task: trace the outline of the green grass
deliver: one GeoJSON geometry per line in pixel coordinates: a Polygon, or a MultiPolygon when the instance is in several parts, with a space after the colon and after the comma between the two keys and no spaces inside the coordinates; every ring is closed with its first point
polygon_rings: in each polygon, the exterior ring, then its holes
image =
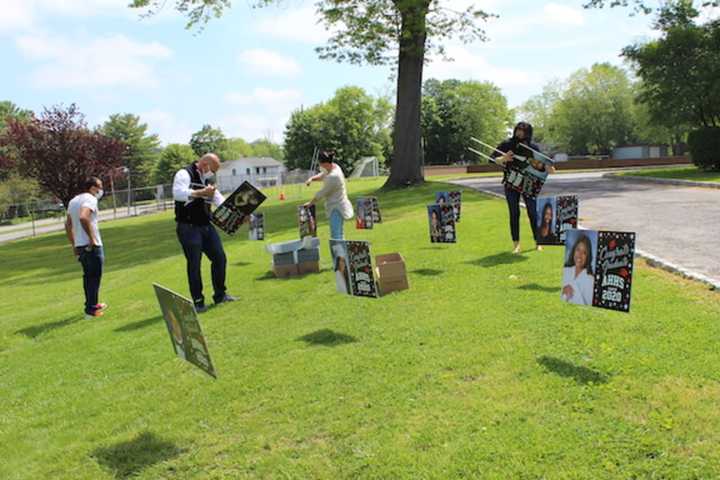
{"type": "Polygon", "coordinates": [[[687,167],[660,168],[656,169],[645,169],[638,171],[623,173],[623,175],[651,177],[669,179],[674,179],[709,182],[720,182],[720,171],[704,171],[692,166],[687,167]]]}
{"type": "MultiPolygon", "coordinates": [[[[385,222],[369,232],[346,225],[347,238],[371,240],[373,254],[401,251],[409,268],[411,289],[376,300],[336,295],[326,244],[328,228],[323,215],[320,225],[323,273],[278,281],[269,274],[270,258],[261,242],[246,241],[246,230],[225,240],[230,291],[242,300],[212,309],[200,317],[219,376],[216,382],[174,356],[151,285],[154,281],[186,294],[185,267],[169,213],[102,224],[107,260],[101,299],[111,305],[103,320],[82,320],[80,269],[61,233],[0,246],[0,400],[0,479],[224,478],[487,478],[618,479],[637,478],[707,479],[720,477],[720,297],[702,287],[638,263],[631,314],[563,304],[559,298],[561,248],[510,256],[505,203],[465,190],[458,245],[430,245],[424,207],[445,184],[431,183],[422,188],[379,194],[385,222]]],[[[296,238],[295,204],[274,198],[264,207],[270,242],[296,238]]],[[[380,180],[351,182],[352,196],[374,192],[380,180]]],[[[204,280],[210,281],[208,262],[204,263],[204,280]]]]}

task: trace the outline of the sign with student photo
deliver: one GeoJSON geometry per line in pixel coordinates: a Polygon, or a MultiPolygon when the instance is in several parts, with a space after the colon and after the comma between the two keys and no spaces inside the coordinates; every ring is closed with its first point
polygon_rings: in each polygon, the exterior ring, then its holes
{"type": "Polygon", "coordinates": [[[561,298],[568,303],[587,305],[626,312],[630,310],[632,280],[636,234],[631,232],[600,231],[572,229],[567,231],[566,238],[561,298]]]}
{"type": "Polygon", "coordinates": [[[316,207],[315,205],[306,206],[302,205],[298,207],[298,222],[300,238],[302,239],[308,236],[313,237],[317,236],[316,207]]]}
{"type": "Polygon", "coordinates": [[[358,241],[330,240],[330,246],[333,258],[333,268],[336,278],[336,288],[338,292],[354,296],[371,297],[378,297],[378,291],[370,254],[370,242],[358,241]]]}
{"type": "Polygon", "coordinates": [[[153,284],[154,289],[164,318],[175,354],[180,358],[194,365],[212,377],[217,378],[216,372],[212,363],[207,345],[192,301],[158,284],[153,284]]]}
{"type": "Polygon", "coordinates": [[[454,219],[455,223],[458,223],[460,220],[461,204],[461,191],[452,191],[450,192],[436,192],[436,205],[451,205],[453,209],[454,219]]]}
{"type": "Polygon", "coordinates": [[[537,236],[537,244],[542,245],[565,245],[566,231],[577,228],[578,220],[578,198],[574,195],[564,195],[553,197],[537,197],[537,224],[536,228],[537,236]]]}
{"type": "Polygon", "coordinates": [[[264,240],[265,236],[264,218],[264,214],[260,213],[250,214],[249,231],[249,240],[264,240]]]}
{"type": "Polygon", "coordinates": [[[371,199],[367,198],[359,198],[356,203],[356,229],[372,229],[374,224],[373,203],[371,199]]]}
{"type": "Polygon", "coordinates": [[[436,205],[427,205],[431,243],[456,243],[456,238],[455,215],[452,206],[448,204],[444,205],[436,205]]]}
{"type": "Polygon", "coordinates": [[[213,211],[210,218],[212,223],[225,232],[229,234],[234,234],[247,219],[265,200],[266,196],[246,180],[229,196],[225,200],[220,206],[213,211]]]}

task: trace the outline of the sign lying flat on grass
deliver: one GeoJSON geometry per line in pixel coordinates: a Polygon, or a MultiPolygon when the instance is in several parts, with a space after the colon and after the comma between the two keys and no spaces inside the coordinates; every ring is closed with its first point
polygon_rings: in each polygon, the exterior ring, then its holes
{"type": "Polygon", "coordinates": [[[250,214],[249,233],[249,240],[264,240],[264,214],[260,213],[250,214]]]}
{"type": "Polygon", "coordinates": [[[561,298],[567,302],[627,312],[630,310],[632,279],[636,234],[631,232],[598,231],[573,229],[567,231],[561,298]]]}
{"type": "Polygon", "coordinates": [[[192,301],[158,284],[153,284],[166,324],[174,351],[177,356],[193,364],[212,377],[217,378],[210,356],[208,348],[199,323],[195,309],[192,301]]]}
{"type": "Polygon", "coordinates": [[[359,241],[330,240],[330,246],[333,257],[333,267],[336,277],[336,287],[338,292],[354,296],[377,297],[378,293],[369,247],[369,242],[359,241]]]}
{"type": "Polygon", "coordinates": [[[316,208],[315,204],[308,207],[302,205],[298,207],[298,221],[300,237],[302,239],[308,236],[313,237],[317,237],[316,208]]]}
{"type": "Polygon", "coordinates": [[[576,229],[578,221],[578,200],[576,195],[564,195],[553,197],[539,197],[537,200],[537,244],[542,245],[565,245],[566,232],[572,229],[576,229]]]}
{"type": "Polygon", "coordinates": [[[430,234],[430,239],[432,243],[456,243],[455,215],[451,205],[448,204],[444,205],[427,205],[430,234]]]}
{"type": "Polygon", "coordinates": [[[436,205],[451,205],[453,209],[455,223],[458,223],[460,220],[461,204],[461,191],[453,191],[449,192],[436,192],[436,205]]]}
{"type": "Polygon", "coordinates": [[[245,221],[247,217],[255,211],[267,197],[246,180],[216,209],[211,213],[211,222],[228,234],[234,234],[245,221]]]}

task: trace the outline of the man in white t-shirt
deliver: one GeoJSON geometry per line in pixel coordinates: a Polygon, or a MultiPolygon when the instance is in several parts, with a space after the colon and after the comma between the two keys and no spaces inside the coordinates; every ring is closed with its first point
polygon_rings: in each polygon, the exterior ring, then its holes
{"type": "Polygon", "coordinates": [[[97,223],[98,201],[103,196],[103,183],[98,177],[89,177],[83,184],[84,192],[74,197],[67,206],[67,214],[65,229],[75,255],[83,266],[83,282],[85,297],[85,310],[86,318],[93,318],[102,316],[107,305],[98,301],[100,284],[104,259],[104,253],[100,234],[97,223]]]}

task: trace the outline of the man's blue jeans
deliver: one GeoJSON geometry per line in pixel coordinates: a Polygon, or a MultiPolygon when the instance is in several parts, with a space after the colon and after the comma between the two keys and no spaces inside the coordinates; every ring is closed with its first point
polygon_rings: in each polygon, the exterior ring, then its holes
{"type": "Polygon", "coordinates": [[[80,246],[75,248],[78,253],[78,260],[81,264],[83,269],[83,285],[85,296],[85,313],[90,315],[94,314],[97,309],[97,305],[99,302],[99,292],[104,261],[104,251],[102,246],[98,246],[89,248],[86,246],[80,246]]]}

